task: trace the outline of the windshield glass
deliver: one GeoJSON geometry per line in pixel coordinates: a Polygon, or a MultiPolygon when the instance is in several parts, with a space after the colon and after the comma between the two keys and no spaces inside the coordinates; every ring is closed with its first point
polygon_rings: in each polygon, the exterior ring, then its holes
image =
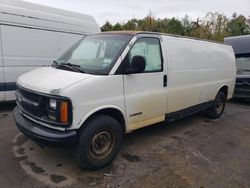
{"type": "Polygon", "coordinates": [[[121,52],[125,47],[129,41],[133,37],[129,35],[115,34],[101,34],[99,35],[95,35],[87,36],[78,42],[56,61],[55,61],[58,65],[77,66],[81,69],[81,72],[92,74],[108,74],[112,67],[115,62],[120,55],[121,52]]]}
{"type": "Polygon", "coordinates": [[[248,57],[238,57],[236,58],[237,66],[238,73],[244,72],[245,71],[250,72],[250,56],[248,57]]]}

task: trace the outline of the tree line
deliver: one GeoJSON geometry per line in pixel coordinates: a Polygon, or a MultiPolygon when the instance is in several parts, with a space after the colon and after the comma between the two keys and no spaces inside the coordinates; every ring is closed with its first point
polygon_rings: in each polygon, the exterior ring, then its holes
{"type": "Polygon", "coordinates": [[[108,21],[101,27],[101,31],[119,31],[123,30],[146,31],[159,32],[171,34],[181,35],[185,36],[194,37],[222,42],[224,39],[224,37],[244,35],[250,34],[250,17],[248,18],[242,15],[238,15],[235,13],[229,18],[223,14],[219,13],[214,13],[208,12],[203,19],[198,18],[194,21],[190,19],[190,17],[186,15],[184,18],[180,19],[174,17],[172,18],[157,19],[153,17],[150,12],[144,19],[133,19],[129,20],[125,23],[117,23],[113,25],[108,21]]]}

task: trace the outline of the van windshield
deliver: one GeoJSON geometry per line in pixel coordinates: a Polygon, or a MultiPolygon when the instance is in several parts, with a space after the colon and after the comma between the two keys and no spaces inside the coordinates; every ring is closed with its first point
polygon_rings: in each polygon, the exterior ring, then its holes
{"type": "Polygon", "coordinates": [[[249,75],[250,73],[249,74],[250,70],[250,55],[249,57],[245,56],[241,57],[237,57],[236,59],[237,65],[237,72],[238,74],[242,74],[244,72],[248,72],[249,75]]]}
{"type": "Polygon", "coordinates": [[[133,36],[121,34],[99,34],[97,35],[93,35],[87,36],[78,42],[64,54],[55,62],[57,67],[63,66],[67,66],[72,68],[72,70],[78,70],[78,72],[82,72],[92,74],[98,74],[105,75],[109,73],[113,66],[115,62],[132,37],[133,36]]]}

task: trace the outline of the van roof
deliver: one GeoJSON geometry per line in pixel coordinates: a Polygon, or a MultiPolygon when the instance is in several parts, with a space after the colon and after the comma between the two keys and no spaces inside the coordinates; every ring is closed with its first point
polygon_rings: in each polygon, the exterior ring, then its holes
{"type": "Polygon", "coordinates": [[[191,37],[179,35],[170,34],[157,32],[143,31],[106,31],[108,32],[103,32],[98,34],[124,34],[134,36],[140,34],[145,34],[160,35],[172,37],[178,38],[189,39],[201,41],[213,43],[217,44],[226,45],[228,45],[221,42],[215,41],[214,41],[206,39],[197,38],[195,37],[191,37]]]}
{"type": "Polygon", "coordinates": [[[3,24],[14,25],[18,25],[28,27],[35,27],[56,30],[60,30],[68,32],[84,34],[90,34],[100,32],[100,29],[94,18],[92,16],[73,12],[55,8],[50,7],[36,4],[22,1],[20,0],[1,0],[0,5],[0,23],[3,24]]]}
{"type": "Polygon", "coordinates": [[[250,54],[250,35],[242,35],[244,36],[228,37],[224,39],[224,43],[232,46],[236,55],[245,54],[250,54]]]}

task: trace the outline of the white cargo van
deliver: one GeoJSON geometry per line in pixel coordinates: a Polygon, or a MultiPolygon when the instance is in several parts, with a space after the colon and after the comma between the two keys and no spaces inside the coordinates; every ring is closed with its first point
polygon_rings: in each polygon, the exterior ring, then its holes
{"type": "Polygon", "coordinates": [[[17,77],[23,73],[44,65],[50,65],[55,58],[57,58],[85,35],[99,32],[100,30],[94,18],[90,16],[67,11],[29,3],[18,0],[1,0],[0,5],[0,102],[4,101],[15,100],[15,95],[14,95],[16,86],[15,84],[17,77]]]}
{"type": "Polygon", "coordinates": [[[25,74],[19,77],[17,83],[17,106],[13,112],[17,126],[26,136],[39,143],[46,144],[57,144],[66,145],[73,142],[77,148],[77,154],[80,164],[86,168],[97,169],[109,164],[116,155],[122,143],[123,134],[158,122],[169,121],[200,111],[206,111],[211,118],[219,118],[223,113],[226,100],[231,98],[234,90],[236,74],[236,64],[233,50],[231,46],[199,40],[146,32],[107,32],[88,36],[79,42],[62,56],[51,66],[38,69],[25,74]]]}

